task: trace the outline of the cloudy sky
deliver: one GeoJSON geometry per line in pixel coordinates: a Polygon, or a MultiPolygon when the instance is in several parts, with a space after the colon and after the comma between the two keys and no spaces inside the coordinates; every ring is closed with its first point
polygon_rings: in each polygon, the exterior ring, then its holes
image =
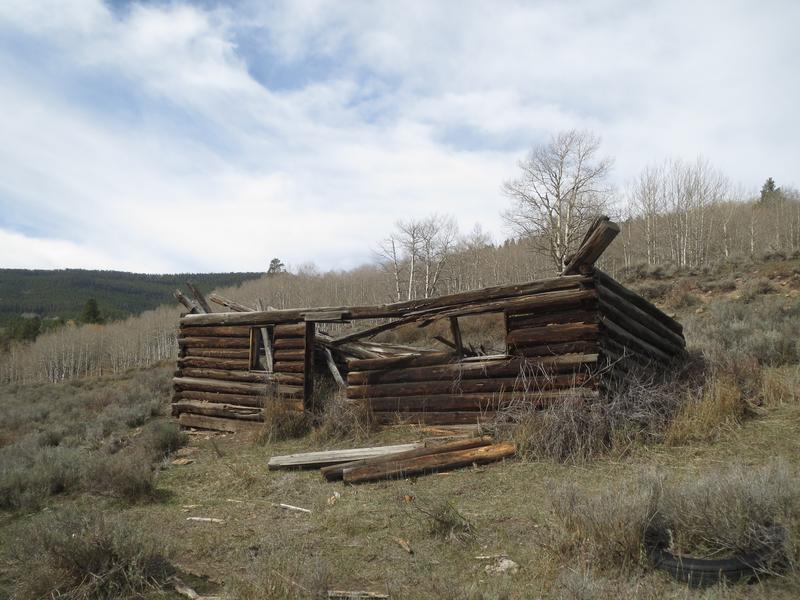
{"type": "Polygon", "coordinates": [[[590,129],[602,137],[604,152],[615,158],[614,181],[620,187],[648,163],[670,156],[693,158],[701,154],[751,191],[771,175],[782,185],[800,185],[800,34],[800,3],[717,1],[469,2],[463,1],[111,2],[95,0],[1,0],[0,5],[0,267],[53,268],[109,268],[150,272],[263,270],[273,255],[295,265],[311,260],[324,269],[348,268],[371,259],[371,250],[399,218],[451,212],[466,231],[477,221],[499,241],[506,235],[498,214],[507,204],[499,189],[528,149],[562,128],[590,129]]]}

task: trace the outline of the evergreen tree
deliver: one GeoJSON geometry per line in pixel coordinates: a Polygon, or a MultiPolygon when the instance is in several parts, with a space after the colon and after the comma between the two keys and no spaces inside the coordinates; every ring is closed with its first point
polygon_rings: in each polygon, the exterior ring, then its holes
{"type": "Polygon", "coordinates": [[[102,323],[103,321],[96,301],[93,297],[86,301],[80,320],[85,323],[102,323]]]}
{"type": "Polygon", "coordinates": [[[285,272],[285,266],[279,258],[273,258],[270,262],[267,272],[267,275],[274,275],[285,272]]]}
{"type": "Polygon", "coordinates": [[[777,188],[773,178],[769,177],[765,182],[762,187],[760,193],[760,202],[764,204],[769,202],[780,194],[780,188],[777,188]]]}

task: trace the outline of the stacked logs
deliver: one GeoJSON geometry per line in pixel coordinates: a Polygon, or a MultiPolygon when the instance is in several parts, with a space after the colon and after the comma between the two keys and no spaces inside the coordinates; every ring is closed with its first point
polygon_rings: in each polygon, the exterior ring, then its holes
{"type": "Polygon", "coordinates": [[[591,395],[593,386],[590,372],[597,359],[597,354],[577,354],[530,359],[505,356],[481,357],[459,360],[453,354],[437,353],[415,357],[354,360],[348,361],[347,398],[367,402],[374,419],[379,423],[388,423],[399,419],[430,424],[472,424],[493,418],[497,410],[503,406],[521,399],[542,405],[559,399],[577,387],[582,387],[591,395]],[[524,377],[525,372],[536,373],[536,378],[524,377]]]}
{"type": "Polygon", "coordinates": [[[240,325],[230,326],[208,325],[181,325],[178,338],[179,350],[178,368],[173,379],[174,390],[172,412],[183,426],[233,431],[253,431],[263,419],[263,408],[266,402],[278,402],[288,410],[304,410],[305,388],[308,384],[305,372],[308,329],[313,334],[313,324],[297,323],[274,326],[271,339],[266,340],[275,361],[272,373],[254,368],[254,354],[258,349],[258,332],[267,330],[240,325]]]}

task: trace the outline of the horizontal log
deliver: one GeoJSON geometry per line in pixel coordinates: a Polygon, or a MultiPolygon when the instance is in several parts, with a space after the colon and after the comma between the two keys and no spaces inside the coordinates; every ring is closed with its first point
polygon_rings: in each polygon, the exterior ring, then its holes
{"type": "Polygon", "coordinates": [[[248,407],[239,405],[213,403],[191,400],[180,400],[172,404],[172,414],[176,416],[184,413],[188,413],[219,417],[224,418],[239,419],[251,421],[262,421],[262,412],[261,408],[248,407]]]}
{"type": "MultiPolygon", "coordinates": [[[[441,394],[476,393],[485,392],[510,392],[524,389],[526,381],[517,377],[507,378],[478,379],[412,382],[392,383],[373,385],[348,385],[346,392],[347,398],[353,399],[372,398],[395,396],[411,396],[441,394]]],[[[576,373],[567,375],[555,375],[535,379],[536,390],[556,389],[585,384],[588,380],[588,375],[584,373],[576,373]]]]}
{"type": "Polygon", "coordinates": [[[184,337],[214,337],[218,336],[229,337],[249,337],[251,328],[246,326],[208,326],[204,327],[180,327],[179,334],[184,337]]]}
{"type": "Polygon", "coordinates": [[[222,381],[211,379],[206,379],[182,377],[177,377],[172,379],[174,387],[179,390],[188,390],[205,391],[262,396],[266,395],[268,389],[267,384],[222,381]]]}
{"type": "Polygon", "coordinates": [[[206,392],[190,390],[183,390],[175,393],[173,397],[175,401],[182,400],[193,400],[225,404],[233,404],[260,408],[264,403],[273,400],[266,397],[240,394],[236,394],[213,392],[206,392]]]}
{"type": "Polygon", "coordinates": [[[413,442],[415,443],[397,445],[333,450],[274,456],[270,458],[267,465],[269,470],[284,468],[312,467],[317,468],[330,465],[402,452],[425,446],[422,442],[413,442]]]}
{"type": "Polygon", "coordinates": [[[342,479],[344,470],[371,465],[381,464],[389,460],[395,461],[455,451],[487,446],[492,443],[492,438],[486,436],[456,440],[436,446],[425,445],[424,447],[393,454],[323,467],[320,472],[327,481],[337,481],[342,479]]]}
{"type": "MultiPolygon", "coordinates": [[[[683,328],[681,324],[672,318],[641,296],[623,286],[607,274],[597,268],[593,275],[596,282],[649,314],[676,333],[683,336],[683,328]]],[[[204,315],[192,315],[190,316],[200,317],[204,315]]]]}
{"type": "Polygon", "coordinates": [[[458,450],[437,454],[426,455],[420,457],[383,462],[379,464],[355,467],[343,470],[343,480],[348,483],[360,483],[385,479],[393,479],[470,466],[474,464],[486,464],[514,456],[517,450],[512,443],[504,442],[498,444],[463,450],[458,450]]]}
{"type": "Polygon", "coordinates": [[[275,372],[280,373],[304,373],[304,363],[300,361],[282,361],[280,362],[276,362],[274,365],[275,372]]]}
{"type": "Polygon", "coordinates": [[[305,342],[304,338],[279,338],[274,340],[273,346],[275,350],[284,349],[305,349],[305,342]]]}
{"type": "Polygon", "coordinates": [[[576,276],[558,277],[521,284],[498,286],[432,298],[415,300],[383,305],[346,307],[319,307],[246,312],[240,313],[223,313],[188,315],[181,319],[181,325],[260,325],[296,322],[303,319],[306,313],[333,312],[339,311],[348,313],[349,319],[367,319],[401,317],[412,311],[447,307],[478,301],[482,301],[577,287],[592,280],[577,274],[576,276]]]}
{"type": "Polygon", "coordinates": [[[554,324],[573,323],[597,323],[599,319],[599,315],[596,307],[592,309],[582,308],[564,310],[543,314],[532,314],[508,315],[508,329],[512,330],[543,326],[554,324]]]}
{"type": "Polygon", "coordinates": [[[275,338],[300,337],[305,337],[305,323],[297,323],[295,324],[280,324],[275,326],[274,331],[275,338]]]}
{"type": "Polygon", "coordinates": [[[305,349],[281,349],[274,352],[274,360],[279,362],[282,361],[303,361],[305,357],[305,349]]]}
{"type": "Polygon", "coordinates": [[[354,371],[376,370],[392,368],[423,366],[445,364],[459,359],[453,352],[435,352],[435,353],[415,354],[393,357],[381,358],[353,359],[347,360],[347,366],[349,370],[354,371]]]}
{"type": "Polygon", "coordinates": [[[180,425],[187,427],[223,431],[234,432],[255,433],[261,431],[264,427],[263,423],[259,423],[237,419],[230,419],[187,413],[182,413],[178,420],[180,425]]]}
{"type": "Polygon", "coordinates": [[[305,379],[303,374],[289,373],[272,373],[269,378],[271,382],[283,385],[298,386],[303,387],[305,379]]]}
{"type": "Polygon", "coordinates": [[[366,400],[368,406],[374,412],[421,412],[472,411],[483,411],[494,412],[500,408],[512,405],[517,406],[521,405],[539,407],[544,406],[578,396],[584,398],[597,398],[597,391],[585,388],[570,389],[539,392],[532,391],[527,393],[519,392],[450,394],[427,395],[396,397],[379,397],[366,400]]]}
{"type": "Polygon", "coordinates": [[[591,323],[568,323],[528,328],[509,331],[506,338],[509,345],[536,345],[580,341],[590,341],[596,339],[599,331],[598,325],[591,323]]]}
{"type": "Polygon", "coordinates": [[[580,341],[574,342],[539,345],[528,345],[522,344],[511,347],[514,353],[522,356],[531,358],[535,357],[554,356],[565,354],[595,354],[599,352],[598,341],[580,341]]]}
{"type": "Polygon", "coordinates": [[[192,337],[180,338],[179,336],[178,341],[179,346],[184,347],[213,348],[226,348],[249,349],[250,343],[248,338],[222,337],[192,337]]]}
{"type": "Polygon", "coordinates": [[[529,361],[518,357],[484,361],[462,361],[441,365],[362,371],[350,371],[347,376],[347,384],[354,385],[424,381],[431,381],[518,376],[522,368],[527,370],[536,369],[551,372],[562,372],[580,368],[584,363],[582,357],[571,355],[555,360],[535,360],[529,361]]]}
{"type": "Polygon", "coordinates": [[[219,349],[197,348],[187,347],[182,349],[187,357],[205,357],[239,359],[246,359],[249,367],[249,349],[219,349]]]}
{"type": "Polygon", "coordinates": [[[247,360],[189,356],[187,357],[179,358],[177,363],[179,367],[186,368],[186,367],[215,369],[238,370],[249,370],[249,361],[247,360]]]}
{"type": "Polygon", "coordinates": [[[268,376],[266,372],[239,371],[218,369],[200,368],[182,368],[178,376],[183,377],[207,379],[226,381],[232,381],[267,384],[268,380],[268,376]]]}
{"type": "Polygon", "coordinates": [[[435,412],[430,411],[426,412],[372,412],[373,422],[379,425],[410,424],[441,425],[473,425],[492,421],[497,413],[490,411],[457,411],[435,412]]]}

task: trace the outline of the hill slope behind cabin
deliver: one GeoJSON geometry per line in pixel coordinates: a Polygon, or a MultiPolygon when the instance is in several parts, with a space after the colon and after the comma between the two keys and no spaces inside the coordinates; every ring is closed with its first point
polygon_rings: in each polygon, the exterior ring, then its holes
{"type": "Polygon", "coordinates": [[[97,300],[101,314],[107,318],[116,319],[139,313],[173,301],[172,292],[189,280],[205,291],[221,287],[235,286],[247,280],[258,278],[262,273],[253,272],[233,273],[177,274],[156,275],[113,271],[72,269],[62,270],[44,270],[0,269],[0,326],[24,314],[35,314],[41,317],[59,317],[63,319],[74,319],[79,317],[84,306],[91,297],[97,300]]]}

